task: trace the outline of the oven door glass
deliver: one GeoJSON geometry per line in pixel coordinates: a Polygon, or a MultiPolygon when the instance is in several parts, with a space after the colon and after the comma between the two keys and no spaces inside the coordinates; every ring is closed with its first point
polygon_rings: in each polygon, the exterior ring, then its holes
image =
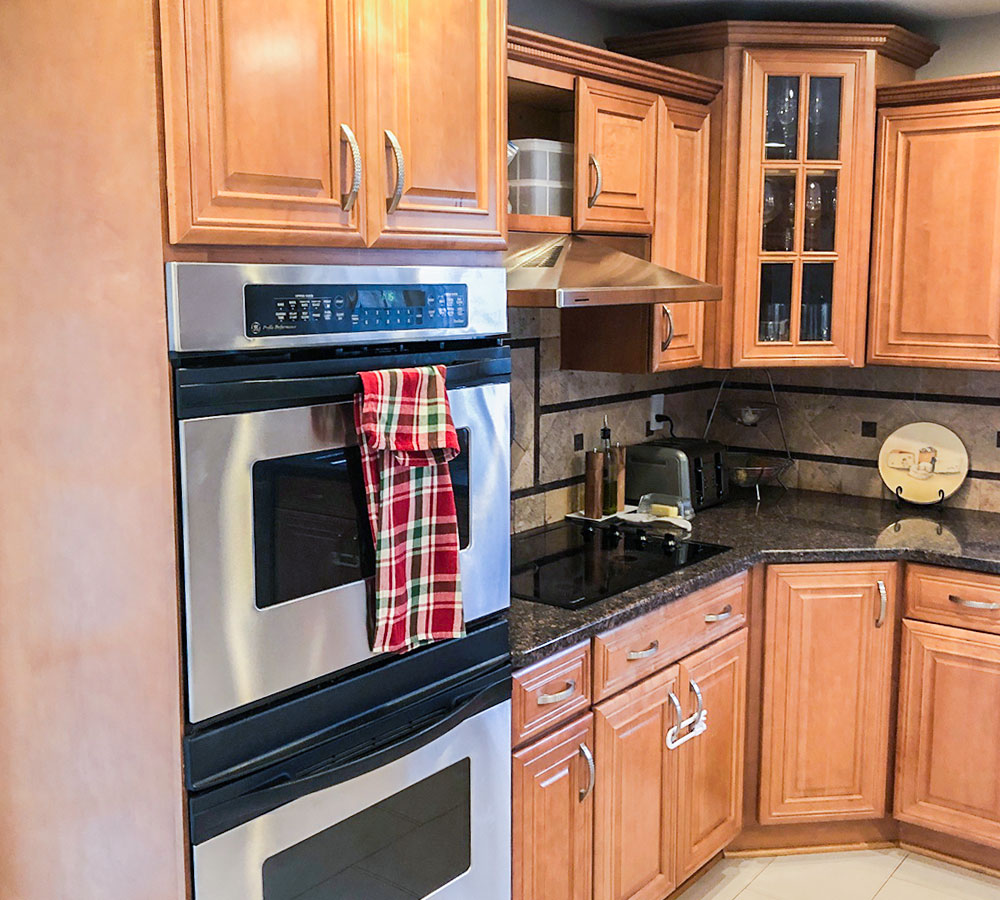
{"type": "MultiPolygon", "coordinates": [[[[373,556],[362,492],[351,401],[187,419],[179,422],[179,438],[188,708],[190,722],[201,722],[371,660],[368,615],[373,556]]],[[[509,606],[509,383],[502,381],[462,386],[448,392],[462,451],[450,464],[459,522],[461,580],[465,620],[470,622],[509,606]]]]}

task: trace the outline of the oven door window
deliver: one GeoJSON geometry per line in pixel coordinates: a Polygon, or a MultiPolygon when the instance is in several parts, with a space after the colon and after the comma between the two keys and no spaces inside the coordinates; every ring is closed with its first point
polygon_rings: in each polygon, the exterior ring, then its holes
{"type": "MultiPolygon", "coordinates": [[[[264,608],[374,577],[374,550],[365,505],[360,455],[356,446],[255,462],[252,471],[253,488],[256,607],[264,608]]],[[[469,429],[458,429],[460,452],[449,464],[457,510],[460,545],[463,549],[469,544],[469,429]]]]}
{"type": "Polygon", "coordinates": [[[471,866],[471,814],[470,759],[465,759],[265,860],[263,868],[263,900],[421,900],[463,874],[471,866]]]}

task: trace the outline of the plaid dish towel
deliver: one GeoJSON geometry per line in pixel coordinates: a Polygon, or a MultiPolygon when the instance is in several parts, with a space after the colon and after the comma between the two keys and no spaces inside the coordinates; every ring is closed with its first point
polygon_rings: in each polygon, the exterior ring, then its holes
{"type": "Polygon", "coordinates": [[[446,391],[444,366],[361,372],[362,392],[355,397],[355,423],[358,431],[368,512],[375,548],[375,603],[371,639],[374,652],[402,651],[423,643],[465,635],[458,562],[459,542],[456,510],[448,462],[459,453],[458,437],[453,424],[446,391]]]}

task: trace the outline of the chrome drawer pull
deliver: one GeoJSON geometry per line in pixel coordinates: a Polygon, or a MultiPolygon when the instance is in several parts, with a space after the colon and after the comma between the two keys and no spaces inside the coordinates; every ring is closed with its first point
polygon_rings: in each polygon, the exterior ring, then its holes
{"type": "Polygon", "coordinates": [[[626,658],[627,661],[636,661],[650,657],[658,651],[659,645],[658,640],[654,640],[646,649],[639,651],[628,651],[626,658]]]}
{"type": "Polygon", "coordinates": [[[579,750],[580,754],[586,762],[588,767],[589,781],[587,787],[579,790],[579,801],[582,802],[591,794],[595,786],[596,780],[596,772],[595,761],[592,753],[585,743],[581,743],[579,750]]]}
{"type": "Polygon", "coordinates": [[[884,625],[887,609],[887,593],[885,584],[882,580],[878,580],[877,585],[880,601],[879,612],[875,624],[875,628],[880,628],[884,625]]]}
{"type": "Polygon", "coordinates": [[[674,323],[671,311],[667,305],[662,305],[662,312],[666,320],[668,332],[666,338],[661,343],[661,353],[668,350],[674,337],[674,323]]]}
{"type": "Polygon", "coordinates": [[[668,749],[674,750],[696,737],[704,733],[707,729],[707,712],[703,707],[701,691],[695,682],[691,681],[691,688],[696,694],[699,706],[697,713],[689,719],[683,721],[681,707],[679,701],[672,691],[668,694],[669,699],[675,710],[677,724],[670,728],[666,735],[666,745],[668,749]],[[678,737],[681,729],[690,724],[692,729],[682,737],[678,737]]]}
{"type": "Polygon", "coordinates": [[[733,613],[733,609],[731,605],[727,604],[720,613],[712,614],[707,614],[704,618],[705,623],[712,623],[724,620],[730,618],[733,613]]]}
{"type": "Polygon", "coordinates": [[[341,205],[344,212],[348,212],[352,210],[356,202],[361,185],[362,175],[362,163],[360,150],[356,136],[349,126],[342,122],[341,127],[342,135],[347,142],[351,153],[353,169],[352,183],[349,191],[341,196],[341,205]]]}
{"type": "Polygon", "coordinates": [[[562,702],[570,697],[574,694],[576,688],[576,684],[575,680],[568,680],[566,686],[563,690],[553,694],[540,694],[537,699],[537,705],[548,705],[562,702]]]}
{"type": "Polygon", "coordinates": [[[601,167],[599,161],[592,152],[589,156],[589,162],[594,168],[596,177],[595,184],[595,188],[593,194],[588,199],[588,208],[592,208],[596,203],[603,190],[603,179],[601,167]]]}
{"type": "Polygon", "coordinates": [[[405,162],[402,148],[396,135],[387,128],[384,132],[386,141],[391,148],[395,160],[396,172],[396,179],[393,191],[386,201],[387,214],[391,214],[395,212],[399,205],[403,193],[405,178],[405,162]]]}
{"type": "Polygon", "coordinates": [[[1000,603],[968,600],[962,598],[955,595],[949,595],[950,602],[969,608],[994,611],[1000,609],[1000,603]]]}

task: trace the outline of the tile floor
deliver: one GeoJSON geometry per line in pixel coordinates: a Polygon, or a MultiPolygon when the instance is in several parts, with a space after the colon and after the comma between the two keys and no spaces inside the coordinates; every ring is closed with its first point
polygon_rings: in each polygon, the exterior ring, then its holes
{"type": "Polygon", "coordinates": [[[721,860],[675,900],[829,900],[1000,900],[1000,880],[899,849],[887,849],[753,858],[733,858],[721,860]]]}

